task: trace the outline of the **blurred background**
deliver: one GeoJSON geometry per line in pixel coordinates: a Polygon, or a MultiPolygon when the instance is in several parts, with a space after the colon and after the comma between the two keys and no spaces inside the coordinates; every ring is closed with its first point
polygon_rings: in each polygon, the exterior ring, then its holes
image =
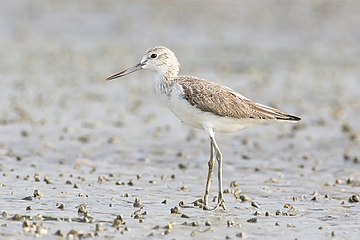
{"type": "Polygon", "coordinates": [[[303,117],[303,124],[319,121],[330,121],[336,117],[336,122],[346,122],[357,128],[356,123],[359,119],[358,93],[359,89],[359,20],[360,4],[354,1],[232,1],[155,1],[18,1],[2,1],[0,12],[1,76],[0,119],[5,129],[7,125],[36,126],[41,125],[55,131],[60,127],[78,127],[86,125],[130,124],[126,128],[133,128],[132,134],[141,136],[155,128],[161,128],[168,124],[173,128],[184,127],[172,122],[176,119],[153,99],[152,73],[137,73],[112,83],[103,81],[108,76],[135,64],[139,61],[147,48],[158,45],[167,46],[175,52],[182,66],[181,73],[205,78],[225,84],[253,100],[274,106],[303,117]],[[145,127],[137,127],[146,120],[145,127]]]}
{"type": "MultiPolygon", "coordinates": [[[[191,129],[181,124],[171,112],[157,102],[153,89],[152,72],[142,71],[108,83],[105,78],[139,62],[147,48],[162,44],[174,51],[181,64],[181,74],[198,76],[221,83],[234,89],[254,101],[273,106],[302,118],[301,124],[293,125],[276,125],[254,128],[237,134],[219,135],[219,144],[225,156],[227,177],[236,176],[235,168],[271,168],[276,166],[281,173],[301,178],[302,191],[315,190],[326,182],[334,183],[336,179],[359,179],[360,64],[360,5],[358,1],[322,0],[304,1],[271,0],[209,1],[107,1],[89,1],[1,0],[0,7],[0,153],[2,171],[16,169],[18,175],[32,174],[35,170],[47,174],[60,163],[65,165],[64,171],[82,158],[105,173],[115,165],[121,173],[127,165],[127,174],[149,170],[145,163],[152,162],[156,168],[170,169],[180,161],[201,167],[201,179],[205,178],[208,155],[208,137],[205,132],[191,129]],[[19,164],[16,158],[24,160],[19,164]],[[298,166],[302,166],[300,175],[298,166]]],[[[10,177],[0,180],[13,186],[23,186],[10,177]]],[[[202,190],[202,185],[195,181],[193,185],[202,190]]],[[[349,186],[348,191],[356,191],[349,186]]]]}

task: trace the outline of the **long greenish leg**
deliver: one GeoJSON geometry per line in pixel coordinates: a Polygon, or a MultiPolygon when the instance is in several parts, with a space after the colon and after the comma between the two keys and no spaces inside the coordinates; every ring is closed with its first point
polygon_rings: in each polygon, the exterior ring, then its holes
{"type": "Polygon", "coordinates": [[[213,141],[213,140],[210,136],[210,158],[208,164],[208,173],[207,178],[205,191],[203,200],[204,206],[203,208],[206,210],[209,210],[209,205],[208,201],[210,190],[211,185],[211,181],[214,165],[215,161],[214,156],[215,151],[213,141]]]}
{"type": "Polygon", "coordinates": [[[214,209],[214,210],[221,206],[224,210],[226,209],[225,202],[223,197],[223,193],[222,176],[222,155],[220,150],[216,142],[214,136],[212,140],[215,149],[217,162],[218,162],[218,180],[219,190],[218,195],[217,204],[214,209]]]}

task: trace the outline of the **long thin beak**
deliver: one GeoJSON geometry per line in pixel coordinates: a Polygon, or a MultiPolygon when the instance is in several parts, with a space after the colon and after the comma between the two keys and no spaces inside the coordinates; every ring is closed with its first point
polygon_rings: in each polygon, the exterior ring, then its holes
{"type": "Polygon", "coordinates": [[[121,72],[111,76],[105,79],[108,80],[112,80],[129,74],[136,71],[141,70],[144,65],[143,63],[140,63],[136,65],[125,70],[121,72]]]}

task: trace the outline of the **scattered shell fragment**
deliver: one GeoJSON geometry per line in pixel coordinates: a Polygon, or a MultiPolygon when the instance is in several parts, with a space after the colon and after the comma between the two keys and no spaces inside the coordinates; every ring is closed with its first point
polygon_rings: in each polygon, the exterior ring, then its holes
{"type": "Polygon", "coordinates": [[[183,215],[182,213],[181,218],[190,218],[188,215],[184,214],[183,215]]]}
{"type": "Polygon", "coordinates": [[[117,228],[118,229],[123,225],[125,225],[125,223],[123,219],[123,216],[121,215],[117,215],[113,222],[113,226],[117,228]]]}
{"type": "Polygon", "coordinates": [[[230,220],[227,220],[227,227],[229,228],[234,226],[234,221],[230,220]]]}
{"type": "Polygon", "coordinates": [[[239,238],[243,238],[244,237],[244,233],[242,232],[240,232],[235,235],[235,236],[239,238]]]}
{"type": "Polygon", "coordinates": [[[77,207],[78,208],[78,212],[77,210],[79,216],[90,217],[90,213],[86,204],[82,204],[77,207]]]}
{"type": "Polygon", "coordinates": [[[178,164],[179,169],[184,170],[188,168],[189,167],[185,164],[181,163],[178,164]]]}
{"type": "Polygon", "coordinates": [[[42,236],[47,234],[48,232],[47,228],[44,227],[42,223],[37,223],[29,221],[24,221],[22,225],[22,227],[25,232],[33,234],[37,236],[42,236]]]}
{"type": "Polygon", "coordinates": [[[58,230],[53,234],[57,236],[64,237],[65,235],[65,233],[61,230],[60,229],[58,230]]]}
{"type": "Polygon", "coordinates": [[[33,197],[32,196],[28,196],[23,198],[20,200],[32,201],[33,199],[33,197]]]}
{"type": "Polygon", "coordinates": [[[252,223],[257,223],[258,222],[258,218],[256,217],[255,217],[248,219],[247,222],[252,223]]]}
{"type": "Polygon", "coordinates": [[[44,196],[39,192],[41,191],[38,190],[34,190],[33,197],[39,199],[42,197],[44,196]]]}
{"type": "Polygon", "coordinates": [[[232,182],[231,180],[230,187],[233,188],[240,186],[239,185],[234,179],[232,182]]]}
{"type": "Polygon", "coordinates": [[[173,222],[168,222],[170,223],[166,223],[168,224],[166,225],[162,228],[170,230],[173,229],[174,225],[175,227],[175,223],[173,222]]]}
{"type": "Polygon", "coordinates": [[[191,226],[195,227],[200,225],[199,224],[197,221],[193,221],[191,224],[191,226]]]}
{"type": "Polygon", "coordinates": [[[290,211],[295,211],[295,207],[293,205],[289,204],[284,204],[286,205],[282,206],[290,211]]]}
{"type": "Polygon", "coordinates": [[[32,219],[36,221],[43,221],[44,219],[41,214],[38,214],[34,216],[33,217],[32,219]]]}
{"type": "Polygon", "coordinates": [[[252,203],[251,201],[251,206],[255,208],[259,208],[258,203],[253,201],[252,203]]]}
{"type": "Polygon", "coordinates": [[[357,195],[351,195],[353,196],[349,197],[348,202],[351,203],[356,203],[360,202],[360,197],[357,195]]]}
{"type": "Polygon", "coordinates": [[[129,180],[129,183],[128,181],[127,185],[132,186],[134,186],[134,181],[133,180],[129,180]]]}
{"type": "Polygon", "coordinates": [[[115,181],[115,185],[125,185],[125,182],[121,181],[117,181],[116,183],[115,181]]]}
{"type": "Polygon", "coordinates": [[[40,182],[40,174],[39,173],[35,173],[34,176],[34,181],[36,182],[40,182]]]}
{"type": "Polygon", "coordinates": [[[170,209],[171,214],[181,214],[180,209],[180,208],[176,206],[170,209]]]}
{"type": "Polygon", "coordinates": [[[9,215],[8,214],[7,212],[3,211],[2,214],[2,218],[7,219],[9,215]]]}
{"type": "Polygon", "coordinates": [[[60,203],[62,204],[57,204],[57,208],[61,210],[64,210],[65,207],[64,204],[60,203]]]}
{"type": "Polygon", "coordinates": [[[242,202],[250,201],[250,199],[247,195],[243,194],[239,194],[237,197],[235,194],[235,197],[236,199],[241,201],[242,202]]]}
{"type": "Polygon", "coordinates": [[[53,184],[53,183],[48,176],[45,176],[44,179],[43,179],[46,184],[53,184]]]}
{"type": "Polygon", "coordinates": [[[99,176],[98,179],[98,183],[102,183],[108,180],[106,178],[105,176],[99,176]]]}
{"type": "Polygon", "coordinates": [[[95,231],[97,232],[101,232],[105,231],[105,228],[103,223],[97,223],[95,226],[95,231]]]}
{"type": "Polygon", "coordinates": [[[295,228],[295,225],[294,225],[290,223],[288,223],[287,226],[289,228],[295,228]]]}

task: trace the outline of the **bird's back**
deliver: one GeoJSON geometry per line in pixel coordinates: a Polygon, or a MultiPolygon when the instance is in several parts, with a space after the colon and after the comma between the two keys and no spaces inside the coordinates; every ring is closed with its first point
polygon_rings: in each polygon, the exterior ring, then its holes
{"type": "Polygon", "coordinates": [[[225,117],[237,119],[272,120],[278,120],[297,121],[301,119],[271,107],[256,103],[233,90],[220,84],[213,82],[189,76],[179,76],[175,80],[183,88],[183,98],[189,102],[193,106],[201,111],[210,113],[220,117],[225,117]]]}

